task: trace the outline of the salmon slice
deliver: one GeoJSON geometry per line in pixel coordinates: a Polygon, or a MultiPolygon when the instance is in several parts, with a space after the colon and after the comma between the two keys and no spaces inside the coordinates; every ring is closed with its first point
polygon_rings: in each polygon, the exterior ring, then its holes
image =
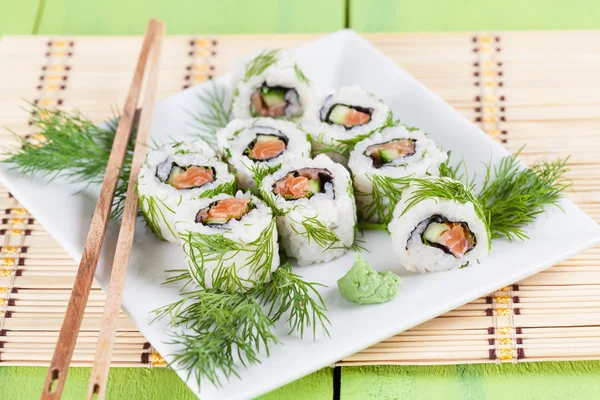
{"type": "Polygon", "coordinates": [[[459,258],[463,256],[472,246],[473,242],[471,235],[465,231],[465,228],[460,224],[454,224],[451,228],[443,232],[440,237],[440,244],[444,245],[455,257],[459,258]]]}
{"type": "Polygon", "coordinates": [[[355,109],[351,109],[346,115],[344,119],[344,125],[347,127],[352,127],[365,124],[370,121],[371,117],[368,113],[362,112],[355,109]]]}
{"type": "Polygon", "coordinates": [[[196,166],[191,166],[184,172],[174,177],[170,182],[175,188],[179,190],[183,189],[187,189],[201,186],[214,180],[213,172],[212,169],[209,169],[196,166]]]}
{"type": "Polygon", "coordinates": [[[276,104],[272,106],[268,106],[263,99],[259,89],[252,94],[251,98],[251,102],[253,106],[255,111],[259,116],[266,117],[279,117],[284,115],[287,103],[276,104]]]}
{"type": "Polygon", "coordinates": [[[263,142],[256,142],[256,143],[248,155],[252,159],[261,161],[268,160],[272,158],[276,157],[282,153],[286,149],[286,145],[284,141],[279,139],[275,140],[263,142]]]}
{"type": "Polygon", "coordinates": [[[378,150],[398,150],[402,157],[408,154],[415,154],[415,141],[406,139],[401,139],[403,140],[389,142],[382,145],[382,147],[378,150]]]}
{"type": "Polygon", "coordinates": [[[242,217],[247,211],[250,200],[249,198],[228,198],[220,201],[215,205],[211,207],[207,214],[208,218],[213,218],[238,219],[242,217]]]}
{"type": "Polygon", "coordinates": [[[291,173],[285,179],[279,180],[276,184],[273,192],[282,196],[291,196],[296,198],[300,198],[305,197],[309,194],[309,187],[308,183],[309,179],[307,177],[303,176],[294,177],[291,173]]]}

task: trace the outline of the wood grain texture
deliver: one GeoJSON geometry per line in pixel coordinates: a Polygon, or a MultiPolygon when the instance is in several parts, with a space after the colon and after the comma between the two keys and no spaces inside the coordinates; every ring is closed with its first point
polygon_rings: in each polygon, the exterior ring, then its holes
{"type": "Polygon", "coordinates": [[[566,29],[600,29],[600,2],[593,0],[550,1],[546,0],[506,0],[502,1],[492,0],[376,0],[349,0],[350,14],[350,27],[361,32],[416,32],[439,31],[474,31],[566,29]]]}
{"type": "Polygon", "coordinates": [[[275,0],[248,0],[244,1],[232,0],[170,0],[127,1],[117,0],[48,0],[40,27],[41,34],[141,34],[147,19],[153,17],[162,19],[169,27],[170,34],[226,33],[325,32],[343,28],[345,17],[345,0],[309,0],[297,1],[275,0]]]}
{"type": "Polygon", "coordinates": [[[127,99],[122,113],[113,144],[97,202],[70,298],[54,354],[42,392],[42,399],[60,399],[66,380],[76,341],[81,325],[104,239],[116,188],[132,129],[149,53],[158,28],[155,20],[150,19],[127,99]]]}
{"type": "Polygon", "coordinates": [[[90,379],[87,396],[88,400],[96,399],[101,400],[105,399],[111,359],[114,348],[117,323],[121,307],[121,302],[134,235],[138,212],[139,197],[136,190],[140,169],[145,160],[148,147],[152,117],[158,84],[162,43],[165,29],[164,25],[161,21],[157,21],[151,50],[143,104],[138,127],[124,207],[107,294],[107,301],[105,307],[90,379]]]}

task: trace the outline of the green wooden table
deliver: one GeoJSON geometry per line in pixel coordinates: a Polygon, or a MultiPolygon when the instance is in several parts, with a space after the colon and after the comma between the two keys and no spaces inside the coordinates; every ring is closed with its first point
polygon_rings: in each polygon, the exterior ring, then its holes
{"type": "MultiPolygon", "coordinates": [[[[0,34],[141,34],[148,18],[153,16],[166,20],[169,34],[221,33],[327,32],[346,27],[361,31],[444,31],[574,29],[600,29],[600,2],[593,0],[505,0],[500,2],[491,0],[288,0],[218,0],[144,0],[0,0],[0,34]]],[[[266,395],[262,399],[331,399],[336,397],[346,400],[379,399],[587,399],[600,398],[600,361],[490,365],[351,367],[335,370],[327,368],[266,395]]],[[[165,369],[133,369],[121,368],[111,370],[108,395],[109,399],[193,399],[192,395],[172,371],[165,369]]],[[[37,399],[47,369],[38,367],[0,367],[0,399],[37,399]]],[[[84,398],[90,368],[71,368],[64,399],[84,398]]]]}

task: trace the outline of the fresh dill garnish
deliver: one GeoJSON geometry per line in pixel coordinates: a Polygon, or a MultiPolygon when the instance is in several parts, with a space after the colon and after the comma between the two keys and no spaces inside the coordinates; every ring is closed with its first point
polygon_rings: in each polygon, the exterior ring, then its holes
{"type": "Polygon", "coordinates": [[[451,151],[448,151],[446,160],[440,164],[439,169],[439,177],[447,177],[456,180],[462,180],[466,171],[466,166],[463,158],[461,162],[456,165],[451,165],[451,151]]]}
{"type": "Polygon", "coordinates": [[[216,132],[226,126],[231,119],[232,113],[232,102],[229,93],[229,88],[225,85],[219,85],[213,80],[210,88],[203,93],[198,95],[198,99],[200,103],[194,110],[187,110],[187,112],[193,119],[191,126],[197,135],[215,149],[217,148],[216,136],[216,132]]]}
{"type": "Polygon", "coordinates": [[[334,248],[340,247],[345,247],[337,234],[326,226],[323,222],[318,219],[318,216],[309,217],[303,216],[302,221],[292,220],[294,222],[290,225],[293,230],[310,244],[311,240],[325,251],[334,248]],[[304,229],[301,229],[294,225],[300,225],[304,229]]]}
{"type": "MultiPolygon", "coordinates": [[[[188,371],[188,378],[194,376],[200,388],[202,379],[207,379],[214,385],[220,385],[219,372],[226,378],[238,376],[235,363],[239,362],[245,367],[259,362],[258,353],[262,347],[268,355],[270,346],[279,343],[273,333],[275,322],[286,316],[291,332],[299,332],[302,337],[307,327],[311,327],[315,339],[317,325],[321,326],[325,336],[329,336],[328,326],[330,322],[325,314],[326,308],[323,299],[317,290],[322,284],[306,281],[292,271],[291,266],[286,263],[272,273],[269,281],[259,285],[244,293],[229,293],[213,289],[182,291],[180,300],[155,311],[156,319],[171,317],[170,327],[186,330],[173,334],[173,343],[181,347],[173,356],[173,363],[188,371]]],[[[186,287],[193,283],[192,278],[188,271],[174,271],[178,274],[171,278],[169,283],[184,282],[186,287]]]]}
{"type": "Polygon", "coordinates": [[[401,197],[403,190],[407,187],[410,182],[410,177],[397,178],[376,174],[371,174],[367,173],[366,176],[372,183],[372,189],[370,193],[366,193],[357,189],[355,191],[357,197],[371,197],[371,202],[362,209],[362,217],[365,221],[374,219],[378,222],[384,224],[389,223],[392,219],[394,209],[401,197]]]}
{"type": "Polygon", "coordinates": [[[307,85],[310,85],[311,83],[310,81],[303,72],[297,64],[294,65],[294,70],[299,81],[307,85]]]}
{"type": "Polygon", "coordinates": [[[207,190],[201,193],[197,198],[210,198],[218,195],[223,193],[231,195],[234,195],[236,191],[236,176],[232,180],[222,183],[214,189],[207,190]]]}
{"type": "Polygon", "coordinates": [[[313,143],[313,157],[319,154],[336,153],[348,158],[349,158],[351,152],[357,143],[372,136],[374,134],[390,127],[397,126],[400,121],[394,121],[392,113],[390,112],[387,119],[383,125],[375,130],[358,135],[348,139],[337,139],[327,140],[324,133],[314,134],[308,136],[313,143]]]}
{"type": "Polygon", "coordinates": [[[303,337],[305,327],[312,327],[313,338],[316,337],[316,327],[320,325],[326,338],[330,336],[327,326],[331,323],[325,314],[326,310],[323,299],[315,287],[324,287],[324,285],[314,282],[306,282],[298,275],[293,272],[290,263],[285,263],[272,274],[270,282],[266,283],[252,290],[251,295],[257,296],[263,305],[270,305],[268,314],[273,321],[278,321],[283,315],[288,314],[288,322],[290,329],[290,334],[296,331],[303,337]]]}
{"type": "Polygon", "coordinates": [[[383,231],[389,233],[388,226],[388,224],[382,223],[359,222],[357,225],[357,229],[364,231],[365,230],[376,230],[383,231]]]}
{"type": "Polygon", "coordinates": [[[244,164],[245,167],[252,173],[254,182],[255,182],[256,189],[259,189],[261,185],[263,180],[266,176],[271,174],[277,171],[281,168],[281,163],[273,165],[269,165],[265,163],[258,162],[250,166],[244,164]]]}
{"type": "Polygon", "coordinates": [[[205,263],[215,264],[211,268],[210,276],[211,286],[227,292],[246,291],[247,287],[262,283],[268,276],[275,254],[275,249],[273,243],[273,237],[275,230],[275,221],[273,217],[269,224],[255,240],[245,245],[230,239],[221,234],[207,234],[189,231],[180,235],[183,243],[183,250],[187,257],[190,270],[194,278],[202,287],[206,287],[206,270],[205,263]],[[249,275],[256,278],[245,279],[237,275],[236,263],[230,261],[239,254],[246,254],[244,261],[245,268],[249,271],[249,275]]]}
{"type": "Polygon", "coordinates": [[[175,214],[175,210],[169,207],[161,200],[155,196],[151,196],[139,195],[139,201],[140,209],[145,219],[147,227],[156,235],[156,237],[163,241],[168,241],[163,234],[160,225],[160,221],[162,221],[164,225],[175,238],[177,235],[167,220],[165,213],[175,214]]]}
{"type": "Polygon", "coordinates": [[[313,146],[313,156],[320,154],[335,153],[339,154],[347,158],[349,158],[351,152],[357,143],[371,136],[375,132],[367,132],[369,133],[361,134],[349,139],[333,139],[333,143],[328,143],[325,138],[325,134],[323,133],[316,135],[311,135],[311,140],[317,147],[313,146]]]}
{"type": "Polygon", "coordinates": [[[490,162],[486,164],[486,175],[478,199],[489,215],[491,234],[492,238],[501,238],[525,240],[528,236],[522,227],[532,224],[537,216],[545,212],[547,206],[557,206],[562,196],[562,192],[569,188],[570,182],[563,177],[567,170],[566,164],[568,159],[561,159],[551,162],[539,161],[529,169],[518,160],[519,151],[516,155],[503,158],[497,166],[492,167],[490,162]]]}
{"type": "Polygon", "coordinates": [[[253,77],[261,74],[268,68],[272,65],[277,62],[277,54],[279,51],[279,49],[274,49],[272,50],[266,50],[262,52],[249,62],[246,65],[244,81],[246,82],[253,77]]]}
{"type": "MultiPolygon", "coordinates": [[[[5,158],[3,162],[12,164],[12,168],[18,170],[24,175],[30,175],[36,172],[51,180],[59,176],[70,183],[100,184],[104,176],[118,124],[115,120],[108,124],[106,128],[98,127],[78,111],[68,112],[55,109],[44,109],[31,104],[31,122],[41,136],[41,140],[33,142],[23,137],[17,136],[19,146],[4,152],[5,158]]],[[[112,218],[120,218],[122,214],[129,177],[136,127],[134,126],[129,145],[123,164],[116,190],[111,214],[112,218]]]]}
{"type": "Polygon", "coordinates": [[[219,372],[227,379],[233,375],[238,376],[235,365],[238,360],[244,367],[259,362],[258,353],[263,346],[268,354],[268,347],[278,342],[273,333],[274,321],[264,312],[259,300],[252,296],[236,293],[229,293],[211,289],[203,289],[182,293],[179,301],[156,310],[157,320],[167,315],[171,318],[169,326],[187,331],[172,333],[172,343],[181,346],[180,350],[173,354],[173,363],[188,371],[188,380],[193,374],[200,388],[202,377],[207,379],[216,387],[221,384],[219,372]]]}

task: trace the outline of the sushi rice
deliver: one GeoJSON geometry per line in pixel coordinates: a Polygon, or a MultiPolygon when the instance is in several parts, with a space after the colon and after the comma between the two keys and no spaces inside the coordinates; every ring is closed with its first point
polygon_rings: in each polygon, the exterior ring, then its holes
{"type": "Polygon", "coordinates": [[[346,164],[351,150],[356,142],[369,136],[376,130],[392,123],[393,116],[389,107],[376,97],[357,86],[342,87],[334,92],[327,93],[311,104],[302,120],[302,125],[306,131],[310,132],[313,145],[313,153],[327,153],[334,161],[346,164]]]}
{"type": "Polygon", "coordinates": [[[394,211],[392,222],[388,225],[395,253],[400,264],[410,271],[423,273],[429,271],[443,271],[460,268],[477,263],[489,254],[491,242],[489,226],[482,207],[471,190],[461,182],[447,178],[415,179],[404,192],[394,211]]]}
{"type": "Polygon", "coordinates": [[[159,239],[179,244],[179,239],[174,226],[177,208],[191,200],[207,196],[211,197],[221,193],[233,194],[235,190],[235,175],[229,172],[227,165],[211,155],[208,145],[204,147],[194,143],[187,145],[183,144],[163,146],[160,150],[150,151],[140,170],[137,189],[140,200],[140,208],[146,220],[148,226],[159,239]],[[169,182],[175,171],[182,172],[190,166],[196,166],[206,170],[213,180],[198,187],[185,188],[179,189],[169,182]],[[205,155],[194,151],[206,151],[205,155]]]}
{"type": "Polygon", "coordinates": [[[299,119],[304,113],[307,107],[314,101],[315,95],[313,87],[301,68],[298,61],[293,53],[287,49],[263,50],[233,68],[232,77],[233,96],[232,113],[234,118],[271,117],[293,120],[299,119]]]}
{"type": "Polygon", "coordinates": [[[243,189],[255,187],[255,173],[263,174],[275,171],[284,162],[288,160],[311,157],[311,146],[306,133],[298,127],[295,123],[271,118],[254,118],[256,119],[233,120],[216,134],[219,151],[223,159],[229,163],[238,176],[238,188],[243,189]],[[257,157],[250,151],[258,145],[261,140],[274,140],[282,146],[271,154],[264,153],[265,157],[257,157]]]}
{"type": "MultiPolygon", "coordinates": [[[[260,187],[261,196],[271,205],[277,218],[277,225],[281,238],[281,244],[288,256],[296,258],[300,266],[329,261],[341,256],[353,245],[356,226],[356,209],[350,176],[347,170],[324,155],[320,155],[313,159],[299,159],[286,161],[278,171],[264,178],[260,187]],[[304,182],[308,187],[298,192],[305,193],[305,198],[287,193],[277,193],[287,180],[304,182]],[[312,179],[303,179],[304,174],[312,177],[312,179]]],[[[293,184],[284,187],[293,191],[298,186],[293,184]]]]}
{"type": "Polygon", "coordinates": [[[211,198],[199,198],[185,203],[178,210],[175,227],[180,237],[187,267],[194,280],[204,289],[213,288],[231,292],[243,292],[263,282],[268,281],[271,273],[278,268],[280,262],[277,229],[271,208],[254,196],[238,191],[235,197],[227,194],[221,194],[211,198]],[[220,204],[223,200],[227,202],[234,200],[234,204],[244,204],[245,210],[241,212],[234,210],[229,220],[211,219],[209,210],[220,204]],[[198,216],[205,214],[205,219],[198,216]]]}
{"type": "Polygon", "coordinates": [[[358,209],[363,220],[378,223],[389,223],[395,206],[400,197],[404,185],[401,178],[412,177],[421,178],[427,176],[438,176],[440,167],[448,158],[447,153],[438,148],[433,140],[429,139],[423,131],[403,126],[392,126],[383,129],[375,133],[370,137],[359,142],[351,153],[348,165],[352,173],[358,209]]]}

